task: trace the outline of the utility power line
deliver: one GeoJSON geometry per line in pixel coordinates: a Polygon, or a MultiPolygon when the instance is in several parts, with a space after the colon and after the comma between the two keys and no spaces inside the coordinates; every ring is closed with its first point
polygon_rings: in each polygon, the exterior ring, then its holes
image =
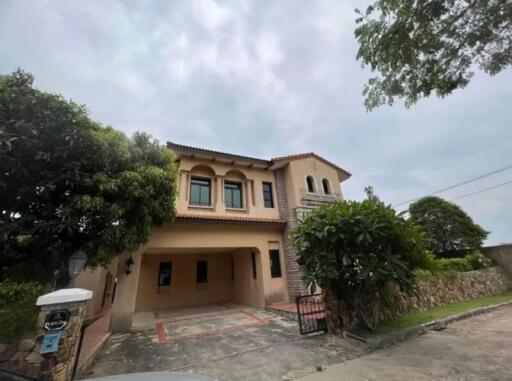
{"type": "Polygon", "coordinates": [[[427,194],[424,196],[419,197],[403,202],[392,205],[395,207],[411,203],[420,199],[423,197],[433,195],[447,191],[479,180],[507,170],[512,168],[512,164],[506,166],[496,170],[491,171],[481,175],[450,186],[443,188],[427,194]]]}
{"type": "Polygon", "coordinates": [[[510,184],[512,184],[512,180],[505,182],[497,185],[486,188],[473,192],[462,195],[449,200],[450,201],[452,201],[460,199],[474,195],[488,191],[504,186],[510,184]]]}

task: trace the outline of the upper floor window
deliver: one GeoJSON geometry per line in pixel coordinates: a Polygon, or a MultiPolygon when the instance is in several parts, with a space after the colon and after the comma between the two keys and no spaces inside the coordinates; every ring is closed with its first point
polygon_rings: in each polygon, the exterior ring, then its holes
{"type": "Polygon", "coordinates": [[[190,191],[190,205],[207,206],[211,206],[211,182],[209,179],[199,178],[194,178],[194,176],[191,180],[190,191]]]}
{"type": "Polygon", "coordinates": [[[314,193],[315,191],[315,185],[314,180],[312,176],[308,175],[306,178],[307,187],[307,191],[311,193],[314,193]]]}
{"type": "Polygon", "coordinates": [[[325,178],[322,181],[323,190],[324,194],[328,195],[331,194],[331,190],[329,180],[325,178]]]}
{"type": "Polygon", "coordinates": [[[227,180],[224,184],[224,198],[226,207],[231,208],[243,208],[242,191],[242,184],[235,182],[227,182],[227,180]]]}
{"type": "Polygon", "coordinates": [[[268,182],[263,182],[263,194],[264,204],[265,208],[274,208],[273,194],[272,191],[272,183],[268,182]]]}

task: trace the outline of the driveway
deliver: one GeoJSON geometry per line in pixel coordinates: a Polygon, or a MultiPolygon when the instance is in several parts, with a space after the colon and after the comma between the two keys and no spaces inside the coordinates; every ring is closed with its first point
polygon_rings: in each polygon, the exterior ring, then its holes
{"type": "Polygon", "coordinates": [[[464,381],[476,380],[495,381],[512,380],[512,305],[484,315],[453,323],[447,329],[437,332],[433,331],[417,338],[329,368],[322,372],[318,372],[305,377],[301,381],[401,381],[451,380],[464,381]]]}
{"type": "Polygon", "coordinates": [[[279,380],[296,378],[312,372],[319,366],[327,366],[360,356],[368,352],[362,343],[352,342],[330,335],[300,336],[296,322],[262,310],[226,305],[207,306],[201,311],[160,312],[151,316],[139,316],[137,326],[139,330],[130,333],[112,335],[90,370],[84,377],[95,377],[134,372],[170,370],[211,375],[223,381],[236,380],[279,380]]]}

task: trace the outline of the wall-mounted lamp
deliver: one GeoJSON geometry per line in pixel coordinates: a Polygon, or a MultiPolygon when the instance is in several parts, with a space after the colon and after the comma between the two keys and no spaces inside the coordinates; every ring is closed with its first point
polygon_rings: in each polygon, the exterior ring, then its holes
{"type": "Polygon", "coordinates": [[[134,263],[131,253],[130,256],[126,261],[125,264],[125,271],[126,275],[128,275],[132,272],[134,264],[134,263]]]}

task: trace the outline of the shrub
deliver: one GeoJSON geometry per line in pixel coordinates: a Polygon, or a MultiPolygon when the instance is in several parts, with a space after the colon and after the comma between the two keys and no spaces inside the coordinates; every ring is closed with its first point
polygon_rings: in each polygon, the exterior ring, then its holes
{"type": "Polygon", "coordinates": [[[317,284],[347,307],[345,322],[351,321],[353,315],[357,316],[359,323],[371,329],[375,326],[375,308],[379,302],[386,303],[386,291],[390,285],[397,284],[404,292],[412,289],[415,274],[413,270],[420,268],[431,269],[433,257],[425,251],[425,239],[421,231],[411,222],[406,220],[392,208],[383,204],[375,196],[361,202],[352,201],[336,203],[315,209],[304,218],[292,234],[292,241],[298,252],[299,264],[303,267],[305,280],[310,284],[317,284]]]}
{"type": "Polygon", "coordinates": [[[37,283],[36,282],[22,283],[6,281],[7,282],[0,282],[0,338],[11,338],[22,334],[35,328],[38,314],[38,309],[35,304],[38,296],[46,293],[52,290],[50,286],[37,283]]]}
{"type": "Polygon", "coordinates": [[[466,260],[470,263],[473,270],[477,270],[486,268],[490,267],[494,265],[494,262],[489,258],[485,256],[481,253],[477,251],[473,253],[466,256],[466,260]]]}
{"type": "Polygon", "coordinates": [[[462,272],[471,271],[472,269],[471,265],[466,258],[442,258],[436,260],[438,266],[438,270],[444,272],[449,271],[462,272]]]}
{"type": "Polygon", "coordinates": [[[469,271],[478,270],[490,267],[494,265],[493,261],[483,255],[479,252],[475,252],[462,258],[445,258],[435,259],[433,268],[439,271],[447,272],[448,271],[461,272],[465,272],[469,271]]]}

